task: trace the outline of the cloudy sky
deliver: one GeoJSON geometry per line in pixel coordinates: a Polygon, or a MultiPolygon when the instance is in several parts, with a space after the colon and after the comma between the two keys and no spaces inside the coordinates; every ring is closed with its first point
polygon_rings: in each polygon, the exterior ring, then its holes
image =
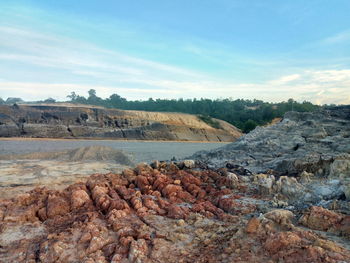
{"type": "Polygon", "coordinates": [[[150,0],[146,1],[92,0],[77,1],[69,0],[0,0],[0,98],[21,97],[27,100],[45,99],[51,97],[62,100],[72,91],[85,96],[89,89],[95,89],[98,96],[105,97],[115,93],[130,99],[167,98],[228,98],[261,99],[272,102],[286,100],[290,98],[300,101],[306,100],[321,104],[328,103],[350,103],[350,0],[344,0],[189,0],[150,0]]]}

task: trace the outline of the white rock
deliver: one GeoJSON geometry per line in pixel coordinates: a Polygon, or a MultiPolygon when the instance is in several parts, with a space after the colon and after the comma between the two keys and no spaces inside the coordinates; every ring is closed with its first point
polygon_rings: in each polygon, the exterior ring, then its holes
{"type": "Polygon", "coordinates": [[[275,177],[273,175],[263,174],[258,174],[254,175],[254,185],[255,183],[258,187],[260,195],[261,194],[271,194],[272,192],[272,187],[275,181],[275,177]]]}
{"type": "Polygon", "coordinates": [[[236,184],[240,181],[239,180],[236,174],[230,172],[226,174],[228,175],[227,176],[231,183],[231,187],[232,186],[238,185],[236,184]]]}
{"type": "Polygon", "coordinates": [[[195,161],[193,160],[184,160],[183,163],[185,167],[191,169],[195,167],[195,161]]]}
{"type": "Polygon", "coordinates": [[[305,193],[305,187],[299,183],[298,182],[294,177],[281,176],[277,182],[276,183],[276,192],[278,192],[284,195],[289,198],[301,198],[305,193]]]}

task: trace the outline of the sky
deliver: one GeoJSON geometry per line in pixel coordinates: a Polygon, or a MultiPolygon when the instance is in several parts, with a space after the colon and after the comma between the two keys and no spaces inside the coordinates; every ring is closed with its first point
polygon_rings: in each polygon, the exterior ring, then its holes
{"type": "Polygon", "coordinates": [[[350,0],[342,0],[167,0],[128,1],[114,0],[86,0],[82,1],[62,0],[0,0],[0,98],[20,97],[26,100],[41,100],[50,97],[63,101],[73,91],[86,97],[88,90],[95,89],[98,96],[105,98],[115,93],[130,100],[145,100],[149,98],[207,98],[258,99],[272,102],[285,101],[292,98],[298,101],[309,101],[319,104],[350,104],[350,0]]]}

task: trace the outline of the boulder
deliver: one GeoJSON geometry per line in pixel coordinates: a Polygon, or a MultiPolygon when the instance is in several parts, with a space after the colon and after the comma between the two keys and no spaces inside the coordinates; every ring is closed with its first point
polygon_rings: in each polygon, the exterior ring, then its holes
{"type": "Polygon", "coordinates": [[[302,198],[305,194],[305,187],[299,183],[298,182],[295,177],[281,176],[276,182],[275,187],[275,191],[282,194],[283,195],[292,200],[294,199],[298,199],[302,198]]]}
{"type": "Polygon", "coordinates": [[[312,229],[326,231],[340,223],[343,218],[343,216],[339,214],[323,208],[321,207],[314,206],[304,213],[304,215],[300,218],[299,223],[303,225],[312,229]]]}
{"type": "Polygon", "coordinates": [[[255,176],[254,174],[254,179],[253,183],[257,185],[259,193],[263,195],[270,194],[271,194],[273,190],[272,187],[273,186],[275,182],[275,178],[273,175],[263,174],[256,174],[255,176]]]}

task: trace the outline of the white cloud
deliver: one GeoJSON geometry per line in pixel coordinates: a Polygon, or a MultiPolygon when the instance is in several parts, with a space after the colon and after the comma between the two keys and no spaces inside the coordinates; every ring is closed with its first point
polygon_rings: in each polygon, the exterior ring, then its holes
{"type": "Polygon", "coordinates": [[[283,76],[275,80],[270,81],[269,83],[273,85],[283,85],[296,80],[300,79],[300,75],[298,74],[291,74],[293,75],[289,75],[283,76]]]}
{"type": "Polygon", "coordinates": [[[138,99],[140,95],[145,95],[151,97],[152,94],[156,94],[164,98],[169,95],[178,93],[175,89],[169,90],[151,88],[147,89],[135,88],[128,88],[120,86],[87,85],[82,84],[62,83],[54,83],[14,82],[0,82],[0,94],[7,94],[7,97],[20,97],[26,100],[38,100],[52,97],[61,100],[67,100],[66,95],[69,95],[73,91],[80,95],[87,96],[87,90],[94,89],[98,91],[98,95],[105,98],[109,96],[117,91],[120,95],[128,97],[130,99],[138,99]]]}
{"type": "Polygon", "coordinates": [[[178,81],[163,79],[147,79],[121,80],[120,84],[111,86],[99,85],[91,85],[64,83],[36,83],[8,82],[0,81],[0,94],[8,94],[34,100],[39,98],[42,99],[49,97],[64,99],[72,90],[82,95],[86,95],[89,89],[96,89],[100,97],[107,97],[113,93],[117,93],[129,99],[136,99],[152,97],[155,98],[199,98],[203,97],[214,98],[228,98],[226,97],[253,99],[255,98],[275,102],[292,98],[301,101],[307,100],[319,104],[333,103],[340,104],[350,104],[350,70],[336,70],[314,71],[308,70],[298,74],[298,77],[294,74],[283,76],[277,79],[258,84],[254,83],[231,83],[227,81],[220,80],[184,81],[178,80],[178,81]]]}
{"type": "Polygon", "coordinates": [[[9,60],[47,67],[52,67],[69,70],[74,74],[88,70],[98,72],[113,74],[125,74],[130,76],[150,75],[150,73],[156,75],[165,75],[163,74],[185,77],[197,77],[201,76],[197,72],[154,61],[142,59],[113,51],[99,48],[88,43],[65,37],[58,37],[53,35],[41,34],[34,31],[8,27],[0,27],[0,46],[4,51],[0,53],[0,59],[5,60],[9,60]]]}
{"type": "Polygon", "coordinates": [[[324,39],[321,41],[323,44],[327,44],[327,45],[331,44],[335,44],[347,42],[350,42],[350,30],[346,30],[348,31],[344,31],[337,34],[324,39]]]}
{"type": "MultiPolygon", "coordinates": [[[[113,93],[117,93],[129,99],[162,98],[192,98],[196,97],[221,98],[230,97],[234,98],[261,99],[275,102],[292,98],[300,101],[307,100],[317,103],[350,103],[350,69],[334,70],[316,70],[312,69],[288,73],[277,78],[258,83],[249,82],[243,83],[238,83],[228,78],[213,77],[200,72],[140,58],[97,47],[88,43],[69,38],[35,32],[30,30],[8,27],[0,27],[0,66],[4,71],[0,80],[0,94],[7,97],[14,96],[29,100],[44,99],[48,97],[52,97],[63,100],[72,90],[82,95],[86,95],[89,89],[95,89],[100,97],[107,97],[113,93]],[[35,66],[40,69],[26,80],[24,74],[35,66]],[[21,66],[6,69],[9,62],[21,66]],[[25,68],[20,71],[21,67],[25,68]]],[[[189,51],[200,54],[203,50],[199,50],[194,46],[189,46],[189,51]]]]}

